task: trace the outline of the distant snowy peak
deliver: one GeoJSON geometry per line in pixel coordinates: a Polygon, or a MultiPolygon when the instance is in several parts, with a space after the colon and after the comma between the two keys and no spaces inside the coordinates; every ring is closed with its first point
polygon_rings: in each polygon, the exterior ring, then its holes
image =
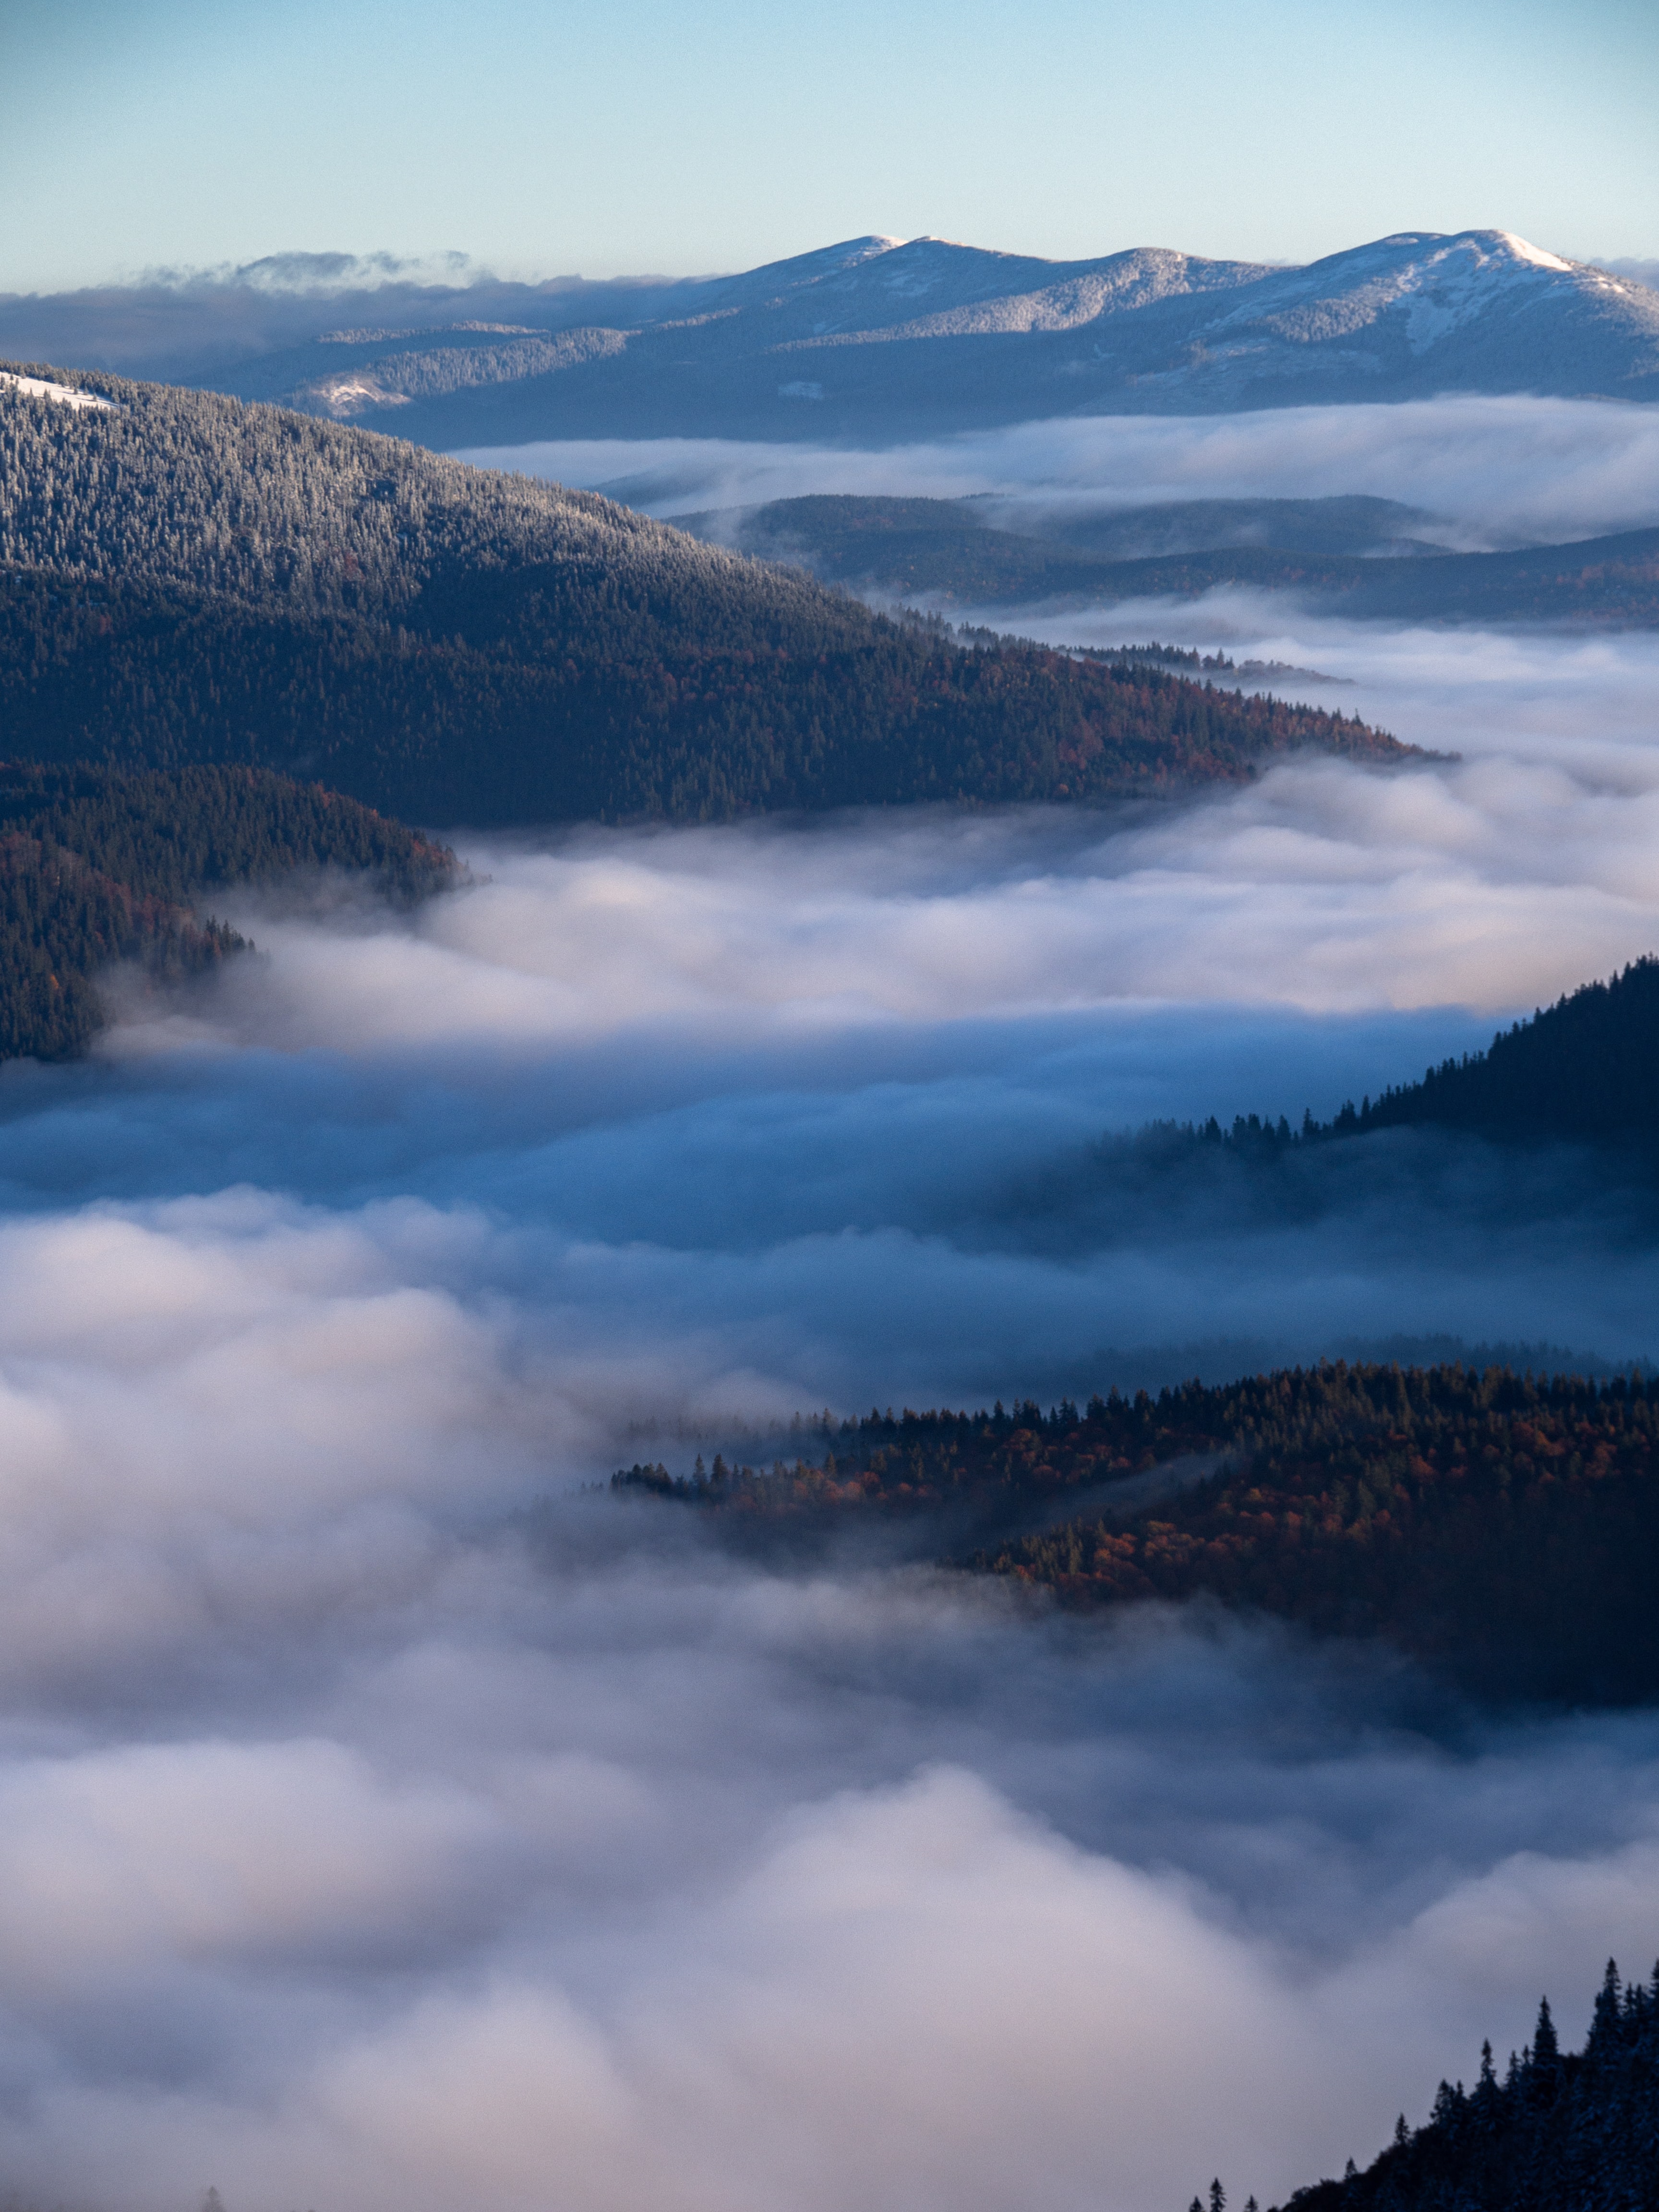
{"type": "Polygon", "coordinates": [[[840,312],[814,323],[811,335],[922,337],[1073,330],[1166,301],[1215,293],[1237,295],[1208,325],[1217,331],[1277,316],[1285,338],[1326,337],[1367,325],[1398,306],[1413,319],[1409,342],[1416,351],[1491,306],[1507,287],[1565,284],[1573,292],[1610,292],[1636,300],[1643,288],[1551,253],[1507,231],[1488,230],[1452,234],[1402,233],[1300,266],[1212,260],[1163,248],[1136,248],[1089,262],[1051,263],[922,238],[890,247],[877,263],[866,262],[791,285],[787,300],[797,314],[835,301],[840,312]]]}
{"type": "Polygon", "coordinates": [[[1164,249],[1134,249],[1087,261],[1058,262],[983,249],[930,236],[900,243],[885,241],[886,251],[775,289],[765,305],[800,335],[840,340],[881,333],[909,337],[967,336],[988,332],[1067,329],[1100,315],[1170,294],[1233,288],[1267,273],[1265,264],[1207,261],[1164,249]]]}
{"type": "Polygon", "coordinates": [[[1612,307],[1638,346],[1645,337],[1651,374],[1653,341],[1659,337],[1659,298],[1607,272],[1566,260],[1504,230],[1475,230],[1455,234],[1400,234],[1297,269],[1273,272],[1249,289],[1203,335],[1212,347],[1233,340],[1249,349],[1270,338],[1295,347],[1340,342],[1382,349],[1354,362],[1385,373],[1401,351],[1413,362],[1443,356],[1454,339],[1485,355],[1495,345],[1507,349],[1512,386],[1524,389],[1528,373],[1559,375],[1564,344],[1571,347],[1572,326],[1586,339],[1612,307]]]}
{"type": "Polygon", "coordinates": [[[676,318],[776,303],[793,294],[846,275],[902,248],[903,242],[894,237],[870,234],[728,276],[702,281],[687,288],[674,299],[672,310],[676,318]]]}
{"type": "Polygon", "coordinates": [[[1473,322],[1547,298],[1568,307],[1624,301],[1640,318],[1654,303],[1638,284],[1565,259],[1505,230],[1399,234],[1297,267],[1212,259],[1147,246],[1085,261],[1056,262],[983,249],[930,236],[899,242],[879,235],[850,241],[698,289],[694,316],[738,317],[760,346],[817,346],[1079,332],[1097,327],[1115,351],[1134,342],[1125,319],[1176,302],[1190,337],[1232,355],[1269,343],[1293,348],[1361,339],[1368,331],[1417,360],[1473,322]]]}
{"type": "Polygon", "coordinates": [[[1238,289],[1273,273],[1268,264],[1212,261],[1164,249],[1140,247],[1084,264],[1034,264],[1048,280],[1030,289],[1003,289],[988,288],[973,301],[917,315],[889,334],[906,337],[962,337],[1077,330],[1105,318],[1168,299],[1238,289]]]}

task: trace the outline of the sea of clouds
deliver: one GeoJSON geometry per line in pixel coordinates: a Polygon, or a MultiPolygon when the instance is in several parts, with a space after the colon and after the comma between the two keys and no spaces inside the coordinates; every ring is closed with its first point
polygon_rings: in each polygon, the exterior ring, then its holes
{"type": "Polygon", "coordinates": [[[1447,544],[1474,550],[1653,526],[1659,512],[1659,421],[1650,405],[1525,396],[1456,395],[1400,404],[1274,408],[1245,415],[1067,416],[883,449],[715,440],[571,441],[467,450],[459,458],[601,491],[664,518],[817,493],[984,498],[995,518],[1016,528],[1046,514],[1084,514],[1188,500],[1367,495],[1404,501],[1443,519],[1447,544]]]}
{"type": "Polygon", "coordinates": [[[1194,608],[1134,610],[1143,629],[1343,678],[1322,694],[1444,756],[1385,773],[1310,761],[1197,803],[1097,815],[1059,809],[489,839],[456,832],[470,886],[404,915],[341,884],[231,909],[260,950],[193,994],[113,986],[119,1021],[89,1065],[0,1069],[0,2177],[32,2203],[188,2212],[214,2185],[232,2212],[635,2211],[1176,2212],[1215,2174],[1264,2201],[1374,2150],[1450,2075],[1523,2040],[1544,1989],[1577,2036],[1607,1953],[1641,1972],[1659,1948],[1659,1716],[1495,1716],[1464,1708],[1398,1662],[1194,1611],[1071,1621],[875,1547],[769,1563],[727,1551],[688,1515],[586,1488],[623,1463],[773,1437],[797,1411],[1049,1395],[1403,1334],[1657,1354],[1653,1202],[1571,1152],[1515,1161],[1402,1131],[1267,1180],[1213,1158],[1192,1174],[1102,1139],[1158,1117],[1333,1110],[1659,943],[1659,656],[1652,639],[1378,630],[1226,594],[1194,608]]]}

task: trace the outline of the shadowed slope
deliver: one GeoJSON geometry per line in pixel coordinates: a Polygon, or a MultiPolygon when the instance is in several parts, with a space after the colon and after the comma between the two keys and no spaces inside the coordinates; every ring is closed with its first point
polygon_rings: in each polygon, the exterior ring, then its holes
{"type": "Polygon", "coordinates": [[[85,1049],[104,1018],[95,978],[114,961],[134,960],[159,977],[198,973],[244,945],[236,933],[194,910],[203,891],[325,867],[368,872],[392,896],[417,899],[456,880],[454,856],[404,827],[335,793],[248,769],[192,768],[173,774],[0,763],[0,1057],[69,1058],[85,1049]]]}

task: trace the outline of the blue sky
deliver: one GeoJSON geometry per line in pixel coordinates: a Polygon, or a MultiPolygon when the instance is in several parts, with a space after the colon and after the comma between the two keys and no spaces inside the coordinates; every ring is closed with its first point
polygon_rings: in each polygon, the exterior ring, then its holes
{"type": "Polygon", "coordinates": [[[1157,243],[1220,255],[1303,259],[1399,228],[1500,225],[1578,256],[1659,254],[1659,9],[1629,0],[1029,0],[1021,9],[982,0],[844,0],[837,7],[647,0],[0,0],[0,290],[52,289],[156,266],[238,262],[285,250],[462,250],[511,273],[695,271],[746,265],[871,230],[934,234],[1062,258],[1157,243]]]}

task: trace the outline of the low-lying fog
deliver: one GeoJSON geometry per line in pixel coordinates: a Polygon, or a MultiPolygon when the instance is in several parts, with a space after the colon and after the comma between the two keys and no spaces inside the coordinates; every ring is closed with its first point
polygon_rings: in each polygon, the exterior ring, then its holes
{"type": "Polygon", "coordinates": [[[1659,520],[1659,417],[1650,404],[1466,394],[1398,404],[1270,409],[1246,415],[1072,416],[875,450],[813,444],[808,421],[797,445],[717,440],[574,441],[466,450],[459,458],[601,491],[664,518],[814,493],[987,498],[999,520],[1026,527],[1045,511],[1079,513],[1194,499],[1370,495],[1405,501],[1455,525],[1446,542],[1477,550],[1651,526],[1659,520]]]}
{"type": "Polygon", "coordinates": [[[0,2175],[33,2201],[184,2212],[213,2184],[232,2212],[449,2212],[455,2204],[655,2212],[1176,2212],[1219,2172],[1237,2204],[1363,2160],[1480,2051],[1520,2044],[1546,1988],[1576,2037],[1608,1951],[1640,1972],[1659,1948],[1659,1716],[1495,1718],[1458,1709],[1380,1653],[1333,1651],[1195,1612],[1077,1623],[873,1554],[773,1571],[722,1555],[686,1516],[579,1489],[613,1468],[813,1408],[1042,1395],[1406,1333],[1658,1352],[1651,1206],[1571,1155],[1512,1162],[1407,1133],[1327,1151],[1291,1176],[1158,1168],[1100,1138],[1156,1116],[1333,1109],[1659,941],[1654,643],[1347,630],[1234,599],[1183,613],[1181,635],[1353,678],[1329,697],[1462,759],[1381,775],[1309,761],[1202,803],[1121,814],[938,815],[459,843],[478,881],[411,917],[331,893],[301,908],[236,903],[262,950],[201,997],[137,997],[90,1066],[0,1071],[0,1384],[5,1395],[0,1623],[0,2175]]]}

